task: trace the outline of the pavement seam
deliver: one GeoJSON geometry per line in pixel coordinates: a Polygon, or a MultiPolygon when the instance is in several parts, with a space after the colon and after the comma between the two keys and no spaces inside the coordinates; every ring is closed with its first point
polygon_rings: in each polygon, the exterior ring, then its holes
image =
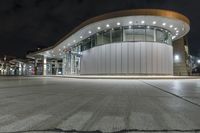
{"type": "Polygon", "coordinates": [[[151,84],[144,81],[142,81],[142,82],[155,88],[159,90],[174,96],[183,100],[194,105],[198,107],[200,107],[200,104],[193,102],[185,98],[170,92],[165,90],[161,88],[151,84]]]}

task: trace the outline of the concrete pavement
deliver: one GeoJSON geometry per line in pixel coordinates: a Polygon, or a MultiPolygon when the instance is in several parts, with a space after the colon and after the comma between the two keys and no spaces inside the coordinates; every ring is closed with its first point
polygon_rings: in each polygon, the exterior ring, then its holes
{"type": "Polygon", "coordinates": [[[106,79],[76,79],[60,78],[30,77],[0,77],[0,132],[7,132],[35,130],[43,130],[59,128],[65,130],[70,130],[75,129],[81,131],[92,131],[99,130],[103,132],[112,132],[126,129],[129,130],[135,129],[139,132],[148,132],[152,131],[159,132],[164,132],[168,131],[173,132],[182,132],[180,131],[194,132],[200,130],[200,79],[182,79],[146,80],[106,79]]]}

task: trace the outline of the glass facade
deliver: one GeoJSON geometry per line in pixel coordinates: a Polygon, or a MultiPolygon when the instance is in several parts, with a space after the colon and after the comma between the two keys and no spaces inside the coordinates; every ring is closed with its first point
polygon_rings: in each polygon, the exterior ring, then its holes
{"type": "Polygon", "coordinates": [[[126,26],[122,27],[118,27],[102,31],[99,32],[94,34],[87,38],[77,43],[77,45],[73,47],[80,47],[80,51],[84,51],[89,49],[93,47],[105,44],[117,42],[158,42],[170,45],[172,44],[172,36],[170,32],[164,29],[158,27],[148,26],[126,26]]]}

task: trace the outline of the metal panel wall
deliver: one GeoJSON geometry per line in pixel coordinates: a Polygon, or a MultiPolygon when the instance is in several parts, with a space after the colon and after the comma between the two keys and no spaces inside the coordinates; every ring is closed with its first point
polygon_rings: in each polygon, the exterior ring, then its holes
{"type": "Polygon", "coordinates": [[[172,46],[166,45],[166,44],[150,42],[124,42],[120,43],[114,43],[98,46],[82,52],[81,63],[81,74],[94,74],[114,75],[112,74],[119,75],[127,75],[125,74],[134,75],[172,75],[173,73],[173,50],[172,46]]]}

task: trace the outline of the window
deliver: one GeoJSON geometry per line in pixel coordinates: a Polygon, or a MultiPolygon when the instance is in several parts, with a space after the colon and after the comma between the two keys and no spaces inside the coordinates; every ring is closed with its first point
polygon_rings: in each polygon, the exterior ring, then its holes
{"type": "Polygon", "coordinates": [[[82,41],[76,44],[81,46],[81,51],[83,51],[99,45],[107,44],[113,42],[133,41],[138,42],[146,42],[144,41],[151,42],[158,42],[167,44],[171,45],[172,43],[172,36],[168,31],[157,27],[149,26],[127,26],[123,27],[119,27],[112,29],[104,30],[106,31],[101,31],[93,35],[82,41]]]}
{"type": "Polygon", "coordinates": [[[97,39],[96,38],[96,34],[92,36],[91,37],[91,47],[94,47],[96,44],[97,39]]]}
{"type": "Polygon", "coordinates": [[[103,43],[103,34],[104,33],[100,32],[96,34],[97,38],[97,42],[96,45],[102,45],[103,43]]]}
{"type": "Polygon", "coordinates": [[[106,44],[111,42],[110,30],[106,30],[108,31],[104,31],[103,34],[103,44],[106,44]]]}
{"type": "Polygon", "coordinates": [[[133,34],[133,28],[127,27],[125,27],[124,30],[124,41],[134,41],[133,34]]]}
{"type": "Polygon", "coordinates": [[[164,32],[159,29],[157,29],[156,32],[156,41],[159,42],[164,43],[165,39],[165,35],[164,32]]]}
{"type": "Polygon", "coordinates": [[[112,30],[111,29],[112,37],[112,42],[121,42],[122,40],[122,29],[120,28],[116,28],[112,30]]]}
{"type": "Polygon", "coordinates": [[[133,29],[133,35],[134,41],[145,41],[145,28],[144,30],[141,26],[140,30],[139,28],[135,29],[133,29]]]}
{"type": "Polygon", "coordinates": [[[86,50],[91,48],[91,38],[90,37],[82,41],[81,50],[82,51],[86,50]]]}
{"type": "Polygon", "coordinates": [[[153,42],[154,40],[154,29],[147,28],[146,31],[146,41],[153,42]]]}

